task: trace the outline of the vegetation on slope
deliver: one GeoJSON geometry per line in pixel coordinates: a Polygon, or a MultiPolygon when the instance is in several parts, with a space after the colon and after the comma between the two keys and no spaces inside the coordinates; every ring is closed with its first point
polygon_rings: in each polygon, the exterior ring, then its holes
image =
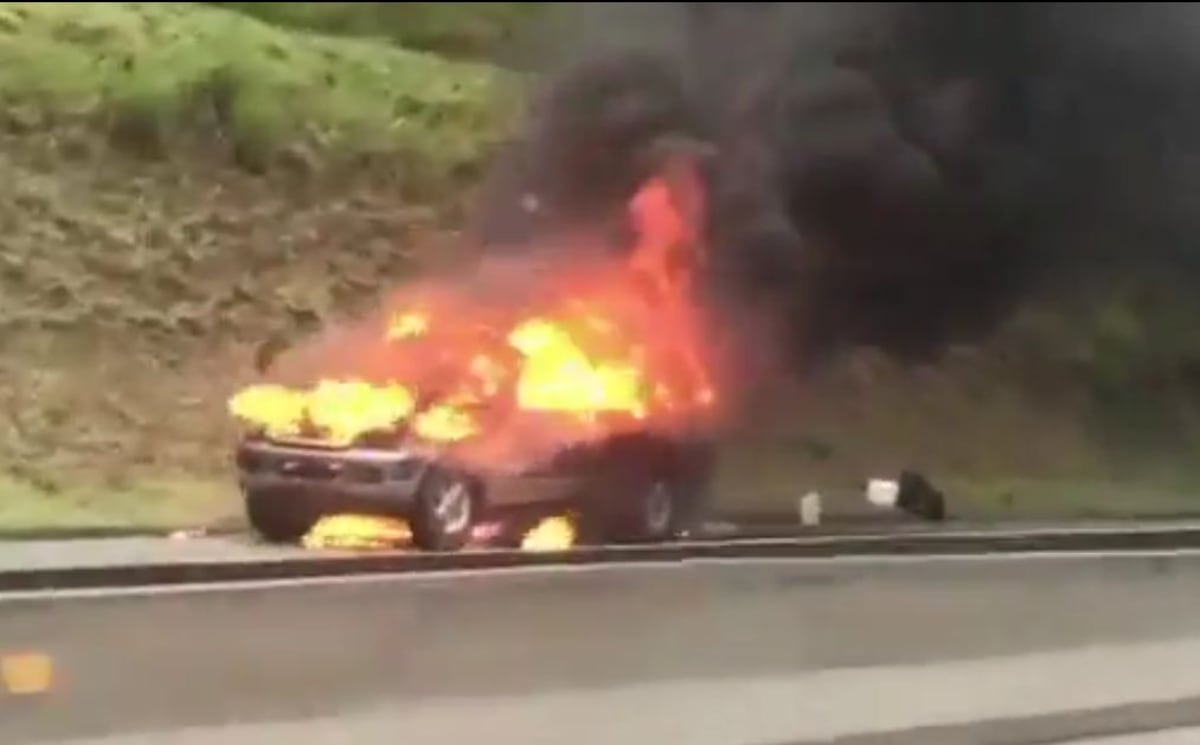
{"type": "Polygon", "coordinates": [[[452,3],[307,2],[303,3],[250,2],[209,3],[230,8],[281,26],[344,35],[384,39],[405,48],[435,52],[455,57],[490,58],[503,52],[544,8],[545,3],[456,2],[452,3]]]}
{"type": "Polygon", "coordinates": [[[258,172],[281,162],[294,168],[312,168],[318,155],[358,167],[373,160],[410,192],[439,197],[476,171],[494,138],[503,133],[513,109],[515,80],[491,66],[459,62],[374,41],[289,32],[231,11],[184,3],[5,3],[0,6],[0,87],[5,115],[14,127],[32,129],[80,122],[106,129],[116,142],[152,156],[169,156],[188,146],[222,147],[245,168],[258,172]]]}
{"type": "Polygon", "coordinates": [[[193,496],[213,493],[205,479],[224,478],[228,435],[223,399],[250,374],[253,349],[269,335],[291,335],[369,302],[383,287],[409,273],[425,247],[444,246],[453,235],[457,206],[497,139],[511,127],[520,79],[493,66],[459,62],[381,42],[283,29],[230,10],[185,3],[2,3],[0,7],[0,408],[1,523],[11,524],[135,519],[134,515],[164,515],[155,505],[186,491],[193,506],[228,509],[193,496]],[[113,498],[115,492],[140,494],[144,499],[113,498]]]}

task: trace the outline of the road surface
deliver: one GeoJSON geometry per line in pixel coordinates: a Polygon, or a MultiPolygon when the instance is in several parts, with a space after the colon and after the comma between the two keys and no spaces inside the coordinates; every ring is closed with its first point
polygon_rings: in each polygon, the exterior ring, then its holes
{"type": "Polygon", "coordinates": [[[1200,728],[1182,728],[1159,732],[1143,733],[1134,735],[1098,738],[1091,738],[1084,740],[1072,740],[1055,745],[1197,745],[1200,741],[1200,728]]]}
{"type": "MultiPolygon", "coordinates": [[[[62,741],[77,745],[255,745],[263,743],[385,745],[401,740],[422,745],[455,745],[482,741],[494,745],[599,745],[611,743],[714,745],[806,745],[829,741],[841,745],[969,745],[1051,743],[1030,722],[1058,712],[1051,732],[1071,733],[1072,721],[1088,718],[1076,712],[1123,704],[1129,700],[1174,700],[1200,707],[1200,638],[1184,642],[1135,645],[1101,645],[1090,649],[927,665],[892,666],[816,671],[801,675],[676,681],[596,690],[485,698],[448,698],[419,703],[385,703],[348,709],[343,714],[296,721],[225,725],[62,741]]],[[[1133,737],[1116,739],[1058,740],[1066,745],[1147,745],[1133,737]]],[[[1196,745],[1178,731],[1149,742],[1157,745],[1196,745]]]]}
{"type": "MultiPolygon", "coordinates": [[[[414,743],[666,743],[788,745],[839,738],[848,745],[940,745],[927,728],[975,726],[974,735],[1018,732],[1055,714],[1062,737],[1100,734],[1060,728],[1093,710],[1139,704],[1200,717],[1200,551],[1138,555],[729,561],[279,582],[237,587],[75,591],[54,595],[0,596],[0,645],[54,659],[55,683],[36,695],[0,697],[0,741],[12,745],[41,742],[136,743],[414,743]],[[892,739],[861,740],[866,732],[892,739]]],[[[973,745],[1026,745],[1019,741],[960,739],[973,745]]]]}
{"type": "MultiPolygon", "coordinates": [[[[81,567],[126,566],[140,564],[234,562],[261,560],[282,560],[316,555],[312,551],[292,546],[264,545],[246,534],[210,536],[182,534],[178,537],[88,538],[65,540],[0,540],[0,571],[81,567]]],[[[1149,531],[1163,529],[1200,529],[1200,521],[1088,521],[1065,523],[1016,523],[1006,524],[956,523],[938,524],[892,521],[873,524],[862,522],[855,525],[804,529],[788,524],[771,527],[760,525],[738,525],[726,522],[712,523],[706,526],[705,537],[712,540],[770,535],[783,535],[818,538],[832,534],[873,535],[974,533],[993,533],[998,530],[1028,532],[1073,530],[1090,531],[1134,528],[1149,531]]],[[[338,556],[351,554],[343,551],[321,551],[321,555],[338,556]]]]}

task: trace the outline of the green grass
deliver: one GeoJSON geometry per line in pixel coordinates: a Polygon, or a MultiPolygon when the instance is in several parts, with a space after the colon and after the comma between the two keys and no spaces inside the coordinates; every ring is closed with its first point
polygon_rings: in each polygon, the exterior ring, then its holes
{"type": "Polygon", "coordinates": [[[0,529],[11,531],[35,530],[140,529],[188,529],[241,523],[240,504],[229,482],[182,477],[175,479],[159,479],[117,489],[103,484],[83,485],[48,492],[22,481],[0,478],[0,529]]]}
{"type": "Polygon", "coordinates": [[[0,100],[9,117],[31,127],[77,120],[104,122],[119,138],[149,152],[166,153],[190,137],[226,143],[240,161],[255,168],[265,167],[282,148],[301,145],[318,154],[372,155],[394,159],[399,174],[415,192],[443,194],[452,182],[479,167],[495,140],[507,131],[517,79],[489,65],[449,61],[436,55],[402,49],[386,43],[285,30],[232,11],[188,3],[4,3],[0,5],[0,100]]]}
{"type": "Polygon", "coordinates": [[[1125,483],[1119,481],[1049,480],[1040,481],[1019,476],[980,480],[950,476],[939,483],[955,502],[956,511],[969,516],[984,519],[1076,519],[1200,515],[1200,481],[1194,477],[1135,480],[1125,483]]]}
{"type": "Polygon", "coordinates": [[[501,3],[473,2],[431,3],[312,2],[294,3],[259,2],[229,2],[209,4],[237,10],[277,25],[335,34],[384,39],[406,48],[437,52],[451,56],[488,57],[504,50],[543,10],[547,3],[501,3]]]}

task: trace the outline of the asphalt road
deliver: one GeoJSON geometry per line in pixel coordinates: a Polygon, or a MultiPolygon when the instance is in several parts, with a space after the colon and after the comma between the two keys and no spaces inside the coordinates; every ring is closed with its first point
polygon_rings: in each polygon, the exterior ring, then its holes
{"type": "MultiPolygon", "coordinates": [[[[401,740],[422,745],[457,745],[466,742],[536,745],[666,744],[711,745],[1062,745],[1138,745],[1135,737],[1046,739],[1045,732],[1086,732],[1090,713],[1070,712],[1050,718],[1043,713],[1067,706],[1105,706],[1125,695],[1151,695],[1151,687],[1103,685],[1121,665],[1125,674],[1140,672],[1138,664],[1162,664],[1185,647],[1147,646],[1142,648],[1102,647],[1086,653],[1033,655],[1011,660],[960,661],[938,666],[911,666],[812,673],[785,679],[730,679],[706,683],[694,681],[583,692],[483,699],[460,698],[413,705],[385,703],[303,721],[239,724],[63,741],[64,745],[257,745],[271,743],[383,745],[401,740]],[[936,725],[969,720],[982,709],[1005,714],[980,725],[936,725]],[[978,700],[988,696],[1003,699],[980,705],[978,700]]],[[[1186,730],[1175,730],[1158,745],[1194,745],[1198,741],[1182,739],[1186,730]]],[[[1152,687],[1164,696],[1182,688],[1176,680],[1152,687]]],[[[1189,663],[1200,662],[1196,642],[1189,645],[1189,663]]],[[[1197,706],[1200,698],[1179,702],[1197,706]]]]}
{"type": "Polygon", "coordinates": [[[167,743],[464,743],[670,743],[770,745],[817,742],[892,743],[1027,745],[999,738],[1049,714],[1085,719],[1086,712],[1129,704],[1175,703],[1174,711],[1200,715],[1200,552],[1151,555],[729,561],[283,582],[249,586],[0,596],[0,645],[10,653],[33,650],[54,660],[54,682],[43,694],[0,697],[0,742],[167,743]],[[932,739],[924,728],[968,725],[986,719],[972,739],[932,739]]]}
{"type": "Polygon", "coordinates": [[[1055,745],[1195,745],[1200,742],[1200,728],[1179,728],[1160,732],[1144,733],[1133,735],[1066,741],[1055,745]]]}
{"type": "MultiPolygon", "coordinates": [[[[81,538],[65,540],[0,540],[0,570],[49,569],[171,563],[229,563],[260,560],[280,560],[314,556],[314,552],[300,547],[264,545],[246,534],[220,535],[182,535],[176,539],[165,533],[161,536],[118,538],[81,538]]],[[[703,537],[716,540],[778,536],[885,535],[966,532],[994,532],[999,530],[1039,532],[1069,529],[1081,531],[1136,527],[1145,531],[1163,528],[1200,528],[1199,521],[1104,521],[1040,522],[990,524],[975,522],[928,523],[910,520],[892,519],[807,528],[785,523],[778,524],[717,522],[708,524],[703,537]]],[[[352,552],[321,550],[320,555],[347,556],[352,552]]]]}

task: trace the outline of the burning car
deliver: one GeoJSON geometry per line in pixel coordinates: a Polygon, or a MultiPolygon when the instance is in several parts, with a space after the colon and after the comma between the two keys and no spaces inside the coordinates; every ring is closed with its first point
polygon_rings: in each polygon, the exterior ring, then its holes
{"type": "Polygon", "coordinates": [[[398,293],[380,315],[311,346],[277,372],[297,379],[252,385],[234,395],[229,408],[244,427],[235,459],[251,525],[269,541],[299,539],[323,514],[362,513],[405,518],[418,548],[456,551],[467,544],[477,523],[502,515],[531,520],[554,513],[576,515],[582,532],[603,540],[665,540],[684,532],[702,504],[715,453],[709,438],[717,401],[689,280],[698,261],[699,186],[692,171],[677,168],[647,180],[628,205],[636,237],[628,252],[560,251],[539,265],[524,257],[506,263],[504,276],[473,285],[460,279],[419,283],[398,293]]]}
{"type": "Polygon", "coordinates": [[[398,517],[408,522],[414,543],[423,550],[459,550],[469,542],[475,526],[488,520],[510,518],[533,525],[539,518],[562,514],[576,515],[585,534],[596,540],[621,541],[665,541],[686,531],[703,495],[711,456],[709,444],[704,439],[670,438],[644,433],[611,436],[600,442],[567,448],[542,463],[510,473],[456,462],[451,451],[441,451],[370,437],[344,448],[333,448],[323,443],[302,443],[272,440],[261,434],[245,438],[238,447],[237,460],[248,518],[257,532],[269,541],[290,542],[299,539],[324,515],[349,513],[398,517]]]}

